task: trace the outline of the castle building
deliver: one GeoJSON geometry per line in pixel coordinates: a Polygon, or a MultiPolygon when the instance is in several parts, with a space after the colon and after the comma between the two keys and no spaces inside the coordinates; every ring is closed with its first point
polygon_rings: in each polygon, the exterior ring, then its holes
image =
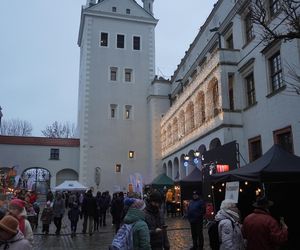
{"type": "MultiPolygon", "coordinates": [[[[137,189],[148,183],[159,174],[164,172],[173,179],[181,179],[188,175],[197,167],[197,163],[184,164],[186,155],[193,159],[195,151],[207,157],[202,161],[212,161],[230,165],[231,168],[244,165],[260,157],[275,143],[279,143],[287,150],[300,156],[300,130],[299,115],[300,97],[299,93],[300,45],[299,39],[281,40],[266,44],[261,38],[262,30],[251,18],[248,0],[219,0],[187,50],[170,79],[166,79],[155,75],[155,27],[158,21],[154,16],[153,9],[154,0],[143,0],[143,7],[133,0],[89,0],[82,8],[78,40],[80,51],[80,64],[78,110],[79,141],[73,142],[72,147],[67,147],[67,140],[54,145],[52,141],[45,141],[39,146],[55,154],[55,149],[59,149],[61,153],[67,152],[66,157],[73,157],[60,168],[75,171],[80,182],[89,187],[93,187],[101,190],[126,191],[130,182],[137,189]],[[228,164],[234,157],[234,163],[228,164]]],[[[0,166],[8,163],[21,166],[23,171],[33,167],[45,167],[51,173],[51,187],[68,178],[66,174],[57,176],[59,164],[55,164],[55,170],[49,169],[42,159],[30,163],[30,159],[23,160],[21,146],[24,142],[13,145],[14,140],[3,138],[0,142],[0,149],[5,150],[6,156],[0,155],[0,166]],[[12,155],[14,149],[14,161],[8,161],[12,155]]],[[[279,32],[285,28],[278,20],[282,20],[284,14],[272,0],[266,0],[267,16],[271,28],[279,32]]]]}

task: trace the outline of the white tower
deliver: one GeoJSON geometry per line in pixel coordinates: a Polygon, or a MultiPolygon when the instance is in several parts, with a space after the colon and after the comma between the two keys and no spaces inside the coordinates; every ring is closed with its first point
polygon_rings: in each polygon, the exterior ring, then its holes
{"type": "Polygon", "coordinates": [[[154,32],[157,21],[152,15],[141,8],[135,1],[127,0],[120,1],[101,1],[82,10],[78,42],[80,49],[80,68],[79,87],[78,124],[80,136],[80,169],[79,178],[81,182],[88,186],[93,186],[96,190],[96,183],[100,181],[99,190],[126,190],[129,182],[139,187],[152,180],[150,158],[150,141],[148,108],[147,103],[148,90],[155,75],[155,36],[154,32]],[[97,182],[95,177],[97,172],[97,182]]]}

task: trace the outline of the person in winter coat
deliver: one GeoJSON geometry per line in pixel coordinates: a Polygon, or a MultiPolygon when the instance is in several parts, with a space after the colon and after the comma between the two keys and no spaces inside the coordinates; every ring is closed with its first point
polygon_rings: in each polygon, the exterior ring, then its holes
{"type": "Polygon", "coordinates": [[[80,215],[80,210],[78,206],[77,202],[73,202],[75,203],[71,204],[70,203],[71,207],[68,213],[68,217],[71,223],[71,237],[74,237],[76,234],[77,225],[80,215]]]}
{"type": "Polygon", "coordinates": [[[118,192],[120,193],[115,193],[113,198],[111,202],[111,207],[110,211],[113,219],[113,223],[115,227],[115,234],[119,230],[122,220],[124,213],[124,196],[123,192],[118,192]]]}
{"type": "Polygon", "coordinates": [[[83,223],[83,231],[82,231],[85,235],[88,225],[89,233],[90,237],[93,233],[94,220],[96,213],[96,200],[93,196],[92,190],[89,190],[86,194],[83,201],[82,205],[81,216],[83,215],[84,222],[83,223]]]}
{"type": "Polygon", "coordinates": [[[27,219],[27,213],[25,207],[25,201],[18,199],[14,199],[9,202],[8,211],[9,211],[9,215],[11,215],[17,219],[19,223],[19,228],[22,233],[23,234],[25,239],[27,239],[32,245],[33,243],[33,238],[34,240],[32,228],[29,221],[27,219]]]}
{"type": "Polygon", "coordinates": [[[169,250],[170,246],[166,229],[167,226],[166,226],[164,218],[162,211],[160,211],[160,208],[163,202],[162,197],[162,196],[159,191],[153,190],[149,195],[148,202],[146,203],[145,214],[145,220],[148,226],[150,233],[150,241],[152,250],[163,250],[161,249],[169,250]]]}
{"type": "Polygon", "coordinates": [[[187,210],[187,217],[188,219],[190,224],[193,243],[193,247],[190,249],[195,249],[193,250],[199,249],[203,249],[204,242],[203,231],[203,220],[205,213],[205,203],[202,198],[201,200],[198,191],[193,191],[193,195],[192,198],[193,198],[189,203],[187,210]]]}
{"type": "Polygon", "coordinates": [[[28,240],[24,239],[23,233],[18,230],[19,223],[17,219],[12,216],[8,215],[5,215],[0,221],[0,249],[2,249],[7,250],[5,249],[14,250],[30,250],[31,246],[28,240]]]}
{"type": "Polygon", "coordinates": [[[62,223],[62,219],[65,212],[65,203],[63,199],[62,200],[62,195],[61,193],[57,193],[55,199],[53,203],[53,211],[54,223],[56,227],[56,235],[59,235],[60,233],[62,223]]]}
{"type": "Polygon", "coordinates": [[[49,232],[49,227],[51,223],[53,216],[53,210],[51,206],[51,202],[49,201],[46,202],[46,207],[43,209],[40,220],[42,221],[43,229],[42,227],[42,232],[46,234],[50,233],[49,232]]]}
{"type": "Polygon", "coordinates": [[[138,199],[134,199],[133,203],[132,204],[129,208],[127,213],[124,219],[124,223],[126,224],[130,224],[134,223],[133,228],[132,226],[133,234],[133,250],[151,250],[150,240],[150,236],[148,227],[145,221],[145,215],[143,211],[144,207],[145,209],[145,204],[143,200],[138,199]]]}
{"type": "Polygon", "coordinates": [[[275,250],[277,249],[288,240],[288,228],[284,221],[280,223],[271,216],[269,209],[273,204],[273,202],[268,200],[265,196],[260,198],[252,205],[255,207],[254,211],[245,218],[243,224],[242,230],[244,238],[247,240],[247,250],[256,250],[260,249],[269,250],[275,250]]]}
{"type": "Polygon", "coordinates": [[[220,209],[214,218],[219,222],[218,228],[220,244],[220,250],[241,250],[245,249],[244,241],[241,230],[240,218],[240,214],[235,201],[230,199],[226,199],[222,201],[220,209]]]}

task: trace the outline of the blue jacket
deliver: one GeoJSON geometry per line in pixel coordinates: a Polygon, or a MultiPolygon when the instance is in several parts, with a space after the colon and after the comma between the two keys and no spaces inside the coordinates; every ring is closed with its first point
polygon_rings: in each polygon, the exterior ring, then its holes
{"type": "Polygon", "coordinates": [[[203,218],[206,211],[205,206],[205,202],[201,199],[197,199],[195,200],[191,200],[188,207],[187,214],[188,219],[190,223],[201,223],[203,222],[203,218]]]}

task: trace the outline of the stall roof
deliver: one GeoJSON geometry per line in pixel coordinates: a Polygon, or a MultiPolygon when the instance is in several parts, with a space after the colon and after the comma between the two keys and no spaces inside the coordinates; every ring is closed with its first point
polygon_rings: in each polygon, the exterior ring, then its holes
{"type": "Polygon", "coordinates": [[[283,149],[280,145],[275,144],[262,156],[256,160],[242,167],[228,172],[215,174],[210,177],[213,182],[230,181],[244,181],[267,182],[271,183],[280,182],[300,182],[300,157],[292,154],[283,149]]]}
{"type": "Polygon", "coordinates": [[[56,192],[57,191],[65,191],[63,190],[70,191],[84,191],[88,189],[88,188],[83,185],[79,182],[75,180],[67,180],[62,183],[54,188],[56,192]]]}
{"type": "Polygon", "coordinates": [[[164,173],[159,175],[149,184],[152,185],[160,185],[164,186],[165,185],[167,186],[174,185],[174,181],[164,173]]]}

